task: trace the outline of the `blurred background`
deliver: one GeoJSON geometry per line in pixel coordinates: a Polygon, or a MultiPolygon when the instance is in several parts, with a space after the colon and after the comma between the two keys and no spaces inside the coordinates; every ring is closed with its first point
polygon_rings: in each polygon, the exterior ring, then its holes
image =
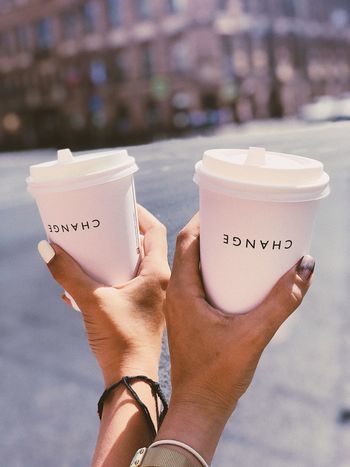
{"type": "Polygon", "coordinates": [[[85,148],[145,142],[180,134],[190,134],[233,122],[243,123],[251,120],[297,116],[309,121],[349,119],[350,113],[350,63],[349,0],[168,0],[0,0],[0,149],[12,149],[54,146],[59,138],[61,147],[85,148]],[[304,105],[315,101],[311,107],[304,105]]]}
{"type": "MultiPolygon", "coordinates": [[[[331,196],[322,202],[317,220],[311,253],[316,259],[316,272],[312,287],[299,311],[282,329],[264,354],[252,385],[227,424],[213,462],[213,467],[350,467],[350,316],[349,312],[350,150],[350,122],[339,122],[350,118],[350,0],[0,0],[0,429],[0,465],[8,467],[86,467],[90,463],[99,424],[95,405],[103,389],[100,373],[86,341],[80,315],[74,312],[59,298],[62,291],[50,277],[35,248],[45,234],[34,201],[25,190],[30,165],[55,159],[55,148],[87,149],[126,146],[141,170],[135,175],[137,199],[168,226],[169,260],[172,260],[177,233],[198,208],[198,189],[192,181],[194,165],[208,148],[246,148],[253,145],[322,160],[331,178],[331,196]]],[[[164,341],[159,380],[169,396],[169,357],[164,341]]]]}

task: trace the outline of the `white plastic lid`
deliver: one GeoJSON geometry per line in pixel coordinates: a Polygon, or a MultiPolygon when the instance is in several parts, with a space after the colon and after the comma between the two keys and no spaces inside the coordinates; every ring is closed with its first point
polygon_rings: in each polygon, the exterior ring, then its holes
{"type": "Polygon", "coordinates": [[[263,148],[252,147],[247,150],[237,149],[216,149],[205,151],[202,161],[196,164],[194,181],[207,188],[216,191],[223,191],[242,198],[277,201],[305,201],[323,198],[329,194],[329,176],[325,173],[321,162],[309,158],[281,153],[268,152],[263,148]]]}
{"type": "Polygon", "coordinates": [[[62,149],[57,152],[57,160],[30,166],[30,177],[27,178],[29,192],[37,190],[44,191],[57,191],[78,188],[124,177],[136,172],[138,169],[134,158],[129,156],[126,150],[111,150],[85,154],[74,156],[69,149],[62,149]]]}

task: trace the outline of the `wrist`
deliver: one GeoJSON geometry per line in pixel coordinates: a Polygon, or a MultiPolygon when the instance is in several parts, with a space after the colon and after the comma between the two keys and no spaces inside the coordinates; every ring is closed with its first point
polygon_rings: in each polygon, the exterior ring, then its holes
{"type": "Polygon", "coordinates": [[[237,404],[237,400],[227,397],[216,390],[212,388],[198,388],[194,385],[190,385],[192,386],[187,388],[183,387],[173,389],[171,399],[171,405],[178,407],[178,408],[183,407],[183,410],[192,413],[197,413],[203,418],[210,419],[218,422],[219,423],[224,420],[226,422],[234,410],[237,404]]]}
{"type": "Polygon", "coordinates": [[[184,400],[177,400],[172,397],[170,403],[168,412],[155,440],[173,439],[184,443],[190,446],[194,449],[210,464],[223,430],[230,414],[226,411],[216,410],[213,406],[209,407],[196,401],[184,400]]]}
{"type": "Polygon", "coordinates": [[[150,441],[153,439],[156,434],[158,423],[158,409],[159,405],[152,387],[148,382],[141,380],[137,380],[127,379],[127,384],[130,385],[129,390],[126,384],[121,382],[114,388],[102,395],[98,403],[98,412],[102,423],[108,423],[122,407],[130,407],[127,409],[129,414],[135,414],[146,426],[146,431],[150,441]]]}
{"type": "Polygon", "coordinates": [[[158,372],[159,360],[155,361],[144,362],[139,359],[134,359],[136,360],[125,361],[121,363],[110,365],[102,368],[102,372],[104,383],[106,388],[115,383],[125,376],[137,376],[141,375],[146,376],[154,381],[158,381],[158,372]]]}
{"type": "MultiPolygon", "coordinates": [[[[131,457],[140,446],[147,446],[153,441],[154,433],[149,424],[138,402],[132,395],[125,385],[121,385],[112,390],[104,400],[99,435],[92,465],[98,467],[114,465],[117,459],[117,465],[129,465],[131,457]]],[[[131,385],[138,397],[147,407],[154,426],[157,427],[157,410],[152,390],[150,386],[143,381],[135,381],[131,385]]]]}

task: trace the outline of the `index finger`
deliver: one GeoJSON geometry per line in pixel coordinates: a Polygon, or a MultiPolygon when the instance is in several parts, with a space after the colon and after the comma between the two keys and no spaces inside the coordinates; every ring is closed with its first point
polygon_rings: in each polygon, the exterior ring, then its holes
{"type": "Polygon", "coordinates": [[[163,258],[167,258],[167,248],[166,229],[164,225],[153,215],[146,209],[143,206],[139,205],[137,206],[138,212],[139,224],[140,230],[144,237],[143,244],[145,256],[154,256],[163,258]]]}
{"type": "Polygon", "coordinates": [[[196,213],[185,227],[180,232],[177,238],[173,267],[173,276],[179,283],[184,282],[184,286],[193,286],[198,296],[205,297],[205,293],[203,287],[199,267],[200,262],[199,239],[200,228],[199,223],[199,213],[196,213]]]}

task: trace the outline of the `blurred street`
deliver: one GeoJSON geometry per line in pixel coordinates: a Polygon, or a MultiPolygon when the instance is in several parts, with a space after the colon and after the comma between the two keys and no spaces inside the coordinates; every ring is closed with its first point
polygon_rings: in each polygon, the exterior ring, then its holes
{"type": "MultiPolygon", "coordinates": [[[[137,200],[149,209],[167,226],[171,261],[177,232],[198,208],[197,186],[192,182],[194,164],[208,148],[263,146],[272,150],[313,157],[322,161],[331,178],[331,196],[322,202],[315,228],[312,253],[316,260],[316,271],[313,286],[299,311],[279,333],[263,356],[252,385],[228,423],[213,462],[213,467],[348,467],[350,463],[350,318],[349,307],[350,249],[349,245],[350,213],[350,146],[349,141],[350,123],[337,123],[314,126],[263,123],[239,128],[229,127],[210,137],[166,141],[128,149],[141,169],[136,175],[137,200]],[[340,416],[342,410],[348,410],[349,416],[341,423],[340,416]]],[[[36,244],[45,236],[34,202],[26,192],[25,180],[31,164],[53,159],[55,150],[38,151],[0,154],[0,298],[1,305],[0,320],[0,465],[6,467],[83,467],[89,466],[98,428],[96,405],[103,388],[99,371],[86,343],[80,317],[59,298],[61,291],[49,275],[36,250],[36,244]]],[[[168,384],[168,357],[165,350],[162,357],[161,382],[168,384]]]]}

